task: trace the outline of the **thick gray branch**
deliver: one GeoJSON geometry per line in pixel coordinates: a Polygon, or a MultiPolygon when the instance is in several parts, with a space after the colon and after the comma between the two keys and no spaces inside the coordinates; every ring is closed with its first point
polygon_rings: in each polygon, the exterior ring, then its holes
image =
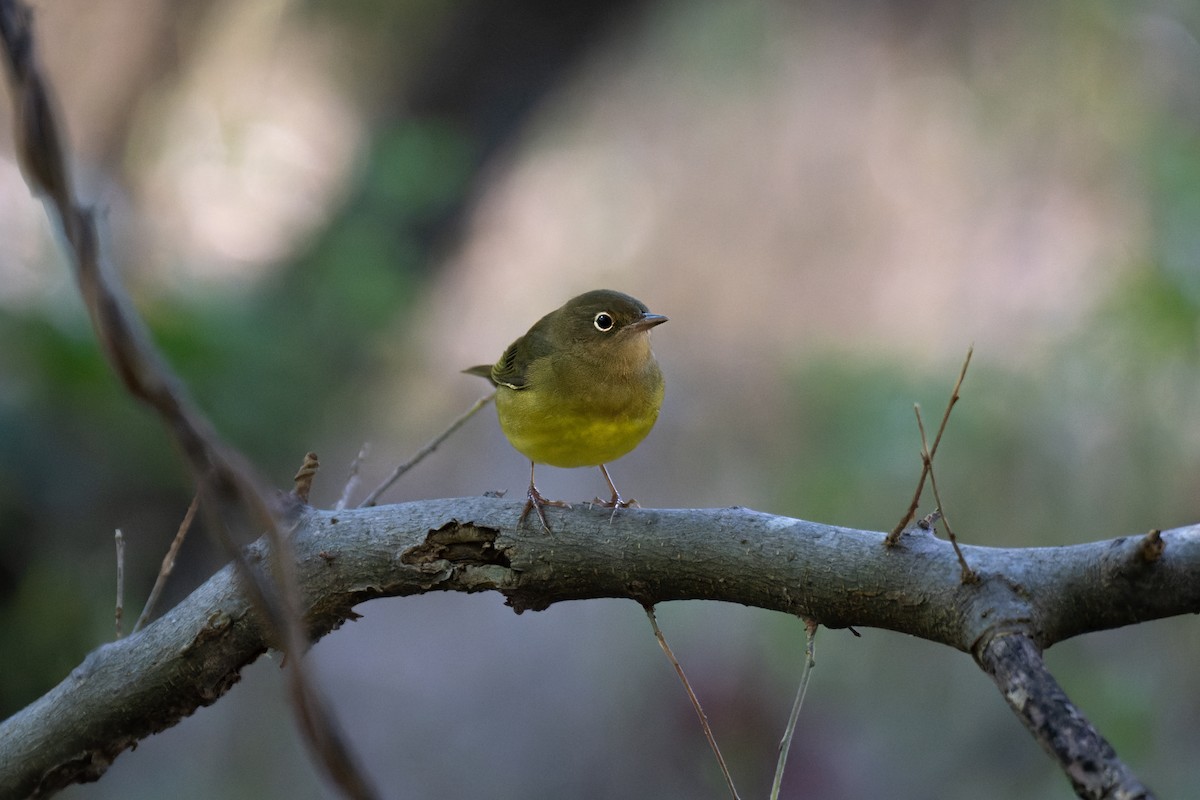
{"type": "MultiPolygon", "coordinates": [[[[1162,533],[1162,550],[1147,558],[1143,536],[1057,548],[1015,549],[964,547],[965,556],[982,580],[964,586],[951,546],[923,531],[905,535],[895,547],[885,547],[883,533],[846,529],[741,509],[621,511],[610,526],[608,511],[581,509],[553,513],[554,534],[514,527],[521,505],[509,501],[477,498],[431,501],[340,512],[305,510],[295,521],[293,545],[310,634],[316,639],[353,617],[353,605],[374,598],[438,591],[499,591],[516,611],[543,609],[560,600],[623,596],[647,605],[680,598],[722,600],[795,614],[831,627],[856,626],[893,629],[972,653],[995,676],[997,646],[1018,634],[1030,643],[1031,654],[1069,635],[1200,610],[1200,526],[1162,533]]],[[[218,698],[270,643],[233,567],[226,567],[142,633],[98,648],[54,690],[0,725],[0,797],[23,797],[98,777],[122,750],[218,698]]],[[[265,539],[248,547],[249,561],[260,569],[267,563],[265,539]]],[[[1020,717],[1026,722],[1040,700],[1033,691],[1020,717]]],[[[1103,747],[1091,757],[1121,765],[1103,747]]],[[[1128,775],[1123,766],[1102,773],[1128,775]]]]}

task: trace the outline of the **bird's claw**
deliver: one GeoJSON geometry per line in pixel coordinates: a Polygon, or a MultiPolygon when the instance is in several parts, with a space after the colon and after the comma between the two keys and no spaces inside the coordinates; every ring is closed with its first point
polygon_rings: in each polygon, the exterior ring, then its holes
{"type": "Polygon", "coordinates": [[[624,500],[619,495],[615,495],[606,501],[598,497],[594,498],[589,504],[590,507],[600,506],[599,507],[618,509],[623,508],[640,507],[640,503],[635,499],[624,500]]]}
{"type": "Polygon", "coordinates": [[[636,499],[624,500],[618,493],[614,492],[613,496],[608,500],[604,500],[598,497],[594,498],[589,504],[590,508],[598,507],[607,508],[612,508],[612,513],[609,522],[612,523],[619,509],[635,507],[640,508],[640,505],[636,499]]]}
{"type": "Polygon", "coordinates": [[[552,533],[543,508],[549,506],[570,509],[570,504],[563,501],[548,500],[537,490],[535,485],[531,483],[527,493],[527,499],[517,525],[523,526],[530,510],[535,510],[544,530],[547,534],[552,533]]]}

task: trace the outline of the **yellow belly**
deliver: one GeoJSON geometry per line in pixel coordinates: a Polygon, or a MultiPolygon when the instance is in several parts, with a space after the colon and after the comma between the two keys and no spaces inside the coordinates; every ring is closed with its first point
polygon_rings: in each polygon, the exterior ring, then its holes
{"type": "Polygon", "coordinates": [[[553,393],[533,389],[514,390],[499,386],[496,403],[501,428],[512,445],[533,462],[559,467],[579,467],[606,464],[632,451],[648,434],[657,418],[663,395],[661,383],[637,397],[615,398],[577,398],[567,401],[553,393]]]}

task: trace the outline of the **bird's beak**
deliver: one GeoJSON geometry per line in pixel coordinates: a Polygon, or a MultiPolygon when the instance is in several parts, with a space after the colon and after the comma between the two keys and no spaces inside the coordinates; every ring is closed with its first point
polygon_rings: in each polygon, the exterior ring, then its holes
{"type": "Polygon", "coordinates": [[[638,320],[630,324],[627,328],[636,331],[644,331],[667,321],[668,317],[659,314],[647,313],[638,320]]]}

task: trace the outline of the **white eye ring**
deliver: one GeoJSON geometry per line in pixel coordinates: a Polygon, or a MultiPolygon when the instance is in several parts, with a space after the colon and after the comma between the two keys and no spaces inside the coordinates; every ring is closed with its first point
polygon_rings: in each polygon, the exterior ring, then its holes
{"type": "Polygon", "coordinates": [[[602,311],[596,314],[593,320],[593,324],[596,329],[602,333],[606,333],[612,330],[615,325],[615,321],[611,315],[607,312],[602,311]]]}

